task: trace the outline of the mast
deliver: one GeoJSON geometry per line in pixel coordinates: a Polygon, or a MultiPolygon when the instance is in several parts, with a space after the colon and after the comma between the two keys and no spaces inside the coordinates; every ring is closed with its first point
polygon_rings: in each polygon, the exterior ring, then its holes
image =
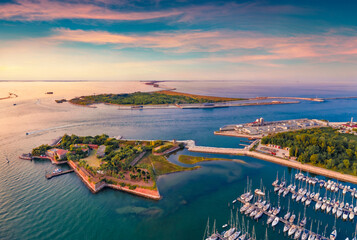
{"type": "MultiPolygon", "coordinates": [[[[268,240],[268,235],[267,230],[266,228],[265,239],[266,240],[268,240]]],[[[357,228],[357,225],[356,226],[357,228]]]]}
{"type": "Polygon", "coordinates": [[[203,240],[207,237],[209,237],[209,216],[207,222],[203,237],[203,240]]]}

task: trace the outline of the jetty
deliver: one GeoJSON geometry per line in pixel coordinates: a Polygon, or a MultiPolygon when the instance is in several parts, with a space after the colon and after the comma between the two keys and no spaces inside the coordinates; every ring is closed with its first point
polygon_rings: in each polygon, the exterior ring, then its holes
{"type": "Polygon", "coordinates": [[[198,152],[216,154],[236,155],[245,156],[251,157],[267,161],[281,165],[316,174],[327,177],[339,180],[340,181],[351,182],[349,183],[357,184],[357,176],[350,175],[319,167],[307,164],[302,163],[294,160],[281,158],[276,156],[270,155],[252,150],[253,146],[260,140],[255,140],[249,147],[241,148],[226,148],[214,147],[200,146],[196,146],[194,141],[185,141],[187,149],[192,152],[198,152]]]}
{"type": "Polygon", "coordinates": [[[73,172],[75,171],[72,169],[69,170],[64,171],[53,173],[49,173],[45,175],[46,179],[50,179],[54,177],[66,174],[73,172]]]}

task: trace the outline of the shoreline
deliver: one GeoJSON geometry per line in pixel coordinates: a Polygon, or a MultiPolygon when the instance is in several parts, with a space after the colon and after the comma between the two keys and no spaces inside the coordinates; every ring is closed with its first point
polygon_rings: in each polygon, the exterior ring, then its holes
{"type": "Polygon", "coordinates": [[[136,110],[159,109],[203,109],[224,108],[233,107],[256,106],[277,105],[292,104],[296,104],[300,103],[299,101],[281,102],[261,102],[239,103],[229,103],[232,102],[236,102],[234,101],[220,102],[216,102],[214,106],[206,106],[203,104],[183,104],[179,105],[175,104],[162,104],[134,105],[127,105],[111,103],[96,103],[84,105],[67,101],[67,102],[76,106],[92,108],[96,108],[98,107],[94,105],[102,104],[107,105],[117,106],[119,111],[120,110],[136,110]],[[136,108],[134,107],[139,107],[137,106],[141,106],[141,108],[136,108]]]}

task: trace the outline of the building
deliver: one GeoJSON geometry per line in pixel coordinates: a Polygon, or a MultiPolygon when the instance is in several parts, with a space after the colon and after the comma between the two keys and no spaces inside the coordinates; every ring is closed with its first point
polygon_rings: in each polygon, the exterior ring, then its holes
{"type": "Polygon", "coordinates": [[[101,158],[105,156],[105,152],[106,146],[104,145],[100,145],[98,148],[97,153],[97,157],[101,158]]]}
{"type": "Polygon", "coordinates": [[[47,150],[46,154],[47,156],[52,158],[55,159],[57,158],[58,160],[62,160],[66,158],[66,156],[69,151],[63,149],[59,149],[55,148],[53,149],[47,150]]]}

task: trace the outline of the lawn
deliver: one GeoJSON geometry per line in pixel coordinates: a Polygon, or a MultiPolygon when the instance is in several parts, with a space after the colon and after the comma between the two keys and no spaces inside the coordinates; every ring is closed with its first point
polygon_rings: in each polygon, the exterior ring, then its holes
{"type": "Polygon", "coordinates": [[[83,159],[85,161],[86,161],[89,166],[95,168],[99,168],[101,163],[101,160],[97,158],[96,154],[97,152],[97,150],[95,149],[90,152],[89,156],[83,159]]]}
{"type": "Polygon", "coordinates": [[[155,174],[157,175],[161,175],[169,173],[177,172],[182,171],[187,171],[195,169],[199,167],[191,167],[189,168],[176,165],[168,161],[165,156],[156,156],[151,154],[141,160],[138,166],[138,167],[142,166],[146,168],[153,165],[155,170],[155,174]]]}

